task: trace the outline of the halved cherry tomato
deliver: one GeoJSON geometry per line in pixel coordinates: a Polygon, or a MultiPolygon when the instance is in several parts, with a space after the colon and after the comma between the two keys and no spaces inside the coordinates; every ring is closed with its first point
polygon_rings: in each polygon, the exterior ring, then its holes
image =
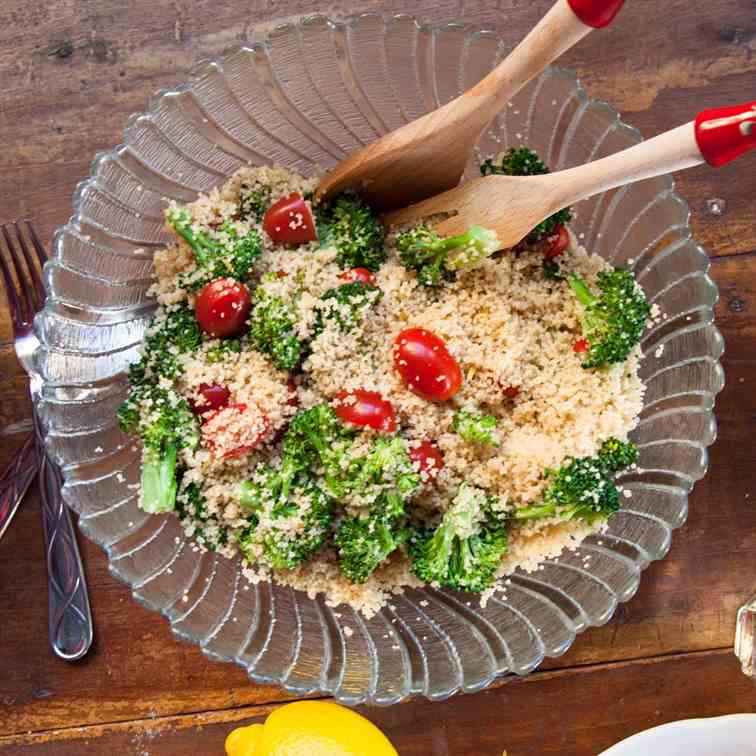
{"type": "Polygon", "coordinates": [[[392,405],[377,392],[360,389],[352,391],[343,391],[336,395],[337,400],[334,407],[336,414],[344,423],[372,428],[381,432],[392,433],[396,430],[396,416],[392,405]]]}
{"type": "Polygon", "coordinates": [[[375,281],[375,277],[371,271],[365,268],[358,267],[343,271],[338,278],[348,282],[357,282],[367,284],[373,284],[375,281]]]}
{"type": "Polygon", "coordinates": [[[263,220],[263,229],[273,241],[288,244],[300,244],[316,240],[317,234],[314,217],[309,203],[305,201],[301,194],[295,192],[279,200],[268,209],[263,220]]]}
{"type": "Polygon", "coordinates": [[[412,392],[430,401],[444,401],[454,396],[460,389],[462,382],[462,372],[456,360],[448,350],[443,340],[428,330],[421,328],[409,328],[399,333],[395,340],[394,355],[394,366],[404,382],[412,392]]]}
{"type": "Polygon", "coordinates": [[[576,353],[582,353],[587,351],[589,346],[586,339],[578,339],[573,345],[573,351],[576,353]]]}
{"type": "Polygon", "coordinates": [[[224,407],[228,404],[230,396],[230,392],[228,388],[223,385],[202,383],[198,388],[198,392],[202,398],[198,400],[194,399],[190,399],[190,404],[194,413],[200,415],[213,410],[217,410],[224,407]]]}
{"type": "Polygon", "coordinates": [[[554,259],[562,255],[569,245],[570,241],[569,232],[564,224],[560,224],[546,240],[548,245],[544,253],[545,259],[554,259]]]}
{"type": "Polygon", "coordinates": [[[270,430],[267,416],[258,406],[241,403],[231,404],[208,415],[202,428],[202,443],[210,452],[225,459],[233,458],[248,454],[260,445],[270,430]]]}
{"type": "Polygon", "coordinates": [[[195,301],[195,312],[199,325],[205,332],[214,337],[227,337],[235,335],[243,329],[251,308],[251,300],[247,287],[231,278],[221,278],[210,282],[203,287],[195,301]]]}
{"type": "Polygon", "coordinates": [[[520,388],[517,386],[507,386],[503,389],[503,393],[505,397],[513,399],[517,397],[520,392],[520,388]]]}
{"type": "Polygon", "coordinates": [[[444,456],[438,447],[434,444],[428,441],[424,441],[410,450],[409,455],[412,462],[417,464],[421,474],[426,474],[431,480],[435,480],[439,472],[444,465],[444,456]]]}

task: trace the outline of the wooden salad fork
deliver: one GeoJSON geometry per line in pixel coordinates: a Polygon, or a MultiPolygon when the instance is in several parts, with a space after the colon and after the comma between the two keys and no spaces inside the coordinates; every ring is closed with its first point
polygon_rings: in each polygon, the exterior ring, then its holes
{"type": "Polygon", "coordinates": [[[576,167],[548,174],[520,177],[493,175],[475,179],[439,195],[383,216],[386,225],[417,224],[440,214],[448,217],[429,225],[441,236],[455,236],[476,225],[496,232],[500,249],[514,247],[539,223],[560,209],[601,192],[633,182],[705,163],[714,166],[723,165],[756,146],[756,101],[744,104],[702,111],[695,120],[610,156],[576,167]]]}
{"type": "Polygon", "coordinates": [[[504,105],[533,78],[595,28],[607,26],[621,9],[625,0],[559,0],[519,45],[487,76],[469,90],[445,105],[405,125],[350,155],[323,178],[316,191],[317,199],[326,199],[347,190],[354,190],[376,210],[386,210],[404,206],[447,190],[459,182],[472,151],[480,136],[504,105]]]}
{"type": "Polygon", "coordinates": [[[74,528],[69,511],[61,495],[62,477],[58,466],[46,453],[44,442],[45,432],[39,417],[38,408],[42,387],[42,377],[37,370],[34,359],[39,343],[34,327],[34,316],[43,307],[45,299],[42,270],[46,260],[46,253],[32,225],[28,221],[0,226],[0,272],[10,308],[16,355],[30,379],[29,385],[40,465],[39,474],[40,493],[48,584],[48,628],[51,647],[57,656],[67,661],[73,661],[85,655],[92,645],[93,627],[87,589],[74,528]]]}

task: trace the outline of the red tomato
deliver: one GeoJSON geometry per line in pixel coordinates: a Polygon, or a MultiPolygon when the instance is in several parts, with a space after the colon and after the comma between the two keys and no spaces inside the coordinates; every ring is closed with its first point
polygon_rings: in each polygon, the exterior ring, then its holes
{"type": "Polygon", "coordinates": [[[505,397],[513,399],[517,397],[520,392],[520,388],[517,386],[506,386],[503,390],[505,397]]]}
{"type": "Polygon", "coordinates": [[[392,433],[396,430],[396,417],[393,407],[390,402],[384,400],[380,393],[361,389],[339,393],[336,397],[337,401],[334,408],[337,415],[344,423],[372,428],[381,432],[392,433]]]}
{"type": "Polygon", "coordinates": [[[282,270],[277,270],[276,273],[277,278],[281,278],[289,276],[288,275],[288,273],[282,270]]]}
{"type": "Polygon", "coordinates": [[[421,474],[426,474],[431,480],[435,480],[439,472],[444,465],[444,458],[442,453],[435,444],[428,441],[424,441],[419,445],[411,449],[409,455],[412,462],[417,464],[421,474]]]}
{"type": "Polygon", "coordinates": [[[198,389],[198,392],[202,398],[198,400],[196,399],[190,399],[190,404],[195,414],[203,414],[212,410],[216,410],[224,407],[228,404],[230,396],[230,392],[228,388],[222,385],[201,383],[198,389]]]}
{"type": "Polygon", "coordinates": [[[375,281],[375,277],[371,271],[365,268],[358,267],[343,271],[339,276],[340,279],[349,282],[357,282],[367,284],[373,284],[375,281]]]}
{"type": "Polygon", "coordinates": [[[288,244],[300,244],[316,240],[317,236],[315,221],[309,203],[305,201],[301,194],[295,192],[279,200],[268,209],[263,220],[263,229],[273,241],[288,244]]]}
{"type": "Polygon", "coordinates": [[[202,428],[202,444],[215,455],[228,459],[248,454],[260,445],[268,433],[269,423],[267,416],[258,406],[236,403],[217,410],[208,415],[202,428]]]}
{"type": "Polygon", "coordinates": [[[576,353],[582,353],[588,351],[588,343],[586,339],[578,339],[573,345],[573,351],[576,353]]]}
{"type": "Polygon", "coordinates": [[[230,278],[220,278],[205,285],[197,297],[195,303],[195,313],[200,326],[205,332],[214,337],[227,337],[235,335],[243,329],[251,308],[251,301],[249,293],[244,285],[230,278]]]}
{"type": "Polygon", "coordinates": [[[444,341],[430,331],[420,328],[410,328],[401,332],[395,340],[394,357],[395,368],[405,383],[412,392],[430,401],[444,401],[454,396],[460,389],[462,382],[462,374],[458,363],[447,349],[444,341]]]}
{"type": "Polygon", "coordinates": [[[562,255],[569,245],[570,241],[569,233],[565,225],[561,224],[554,229],[554,233],[547,238],[548,245],[544,253],[545,259],[554,259],[562,255]]]}

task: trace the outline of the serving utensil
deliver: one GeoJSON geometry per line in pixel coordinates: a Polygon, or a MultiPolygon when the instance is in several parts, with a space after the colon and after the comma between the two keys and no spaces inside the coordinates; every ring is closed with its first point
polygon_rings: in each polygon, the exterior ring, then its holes
{"type": "Polygon", "coordinates": [[[5,243],[8,260],[0,248],[0,270],[10,307],[16,355],[29,376],[36,440],[41,461],[40,474],[40,491],[48,582],[49,638],[54,653],[64,660],[71,661],[81,658],[90,648],[93,636],[91,614],[86,583],[75,534],[69,511],[61,496],[62,479],[59,468],[44,450],[44,431],[37,412],[43,381],[34,364],[34,355],[39,345],[33,323],[34,315],[44,306],[45,294],[41,271],[46,261],[46,253],[32,225],[28,222],[7,224],[0,227],[0,234],[5,243]]]}
{"type": "Polygon", "coordinates": [[[554,60],[593,30],[608,25],[620,10],[625,0],[558,0],[525,39],[490,73],[476,85],[452,101],[388,134],[346,158],[322,179],[316,191],[318,199],[324,199],[349,189],[354,190],[375,209],[384,210],[404,206],[451,188],[459,182],[471,153],[481,134],[506,103],[554,60]]]}
{"type": "Polygon", "coordinates": [[[756,101],[739,105],[702,111],[695,120],[610,156],[573,168],[549,174],[520,177],[493,175],[475,179],[439,195],[385,215],[383,219],[388,225],[415,224],[439,214],[452,216],[431,225],[440,236],[453,236],[464,232],[474,224],[495,231],[501,248],[512,247],[522,240],[536,225],[557,211],[581,200],[619,186],[708,162],[712,166],[723,165],[756,146],[756,101]]]}

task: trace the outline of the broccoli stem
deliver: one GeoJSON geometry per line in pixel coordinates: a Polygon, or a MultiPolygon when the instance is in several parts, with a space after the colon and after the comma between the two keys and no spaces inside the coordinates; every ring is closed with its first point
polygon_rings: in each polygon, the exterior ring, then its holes
{"type": "Polygon", "coordinates": [[[205,234],[199,233],[195,233],[192,227],[191,219],[187,213],[182,212],[178,214],[170,216],[169,221],[174,230],[190,245],[194,251],[200,254],[214,254],[218,246],[209,240],[205,234]]]}
{"type": "Polygon", "coordinates": [[[554,516],[556,512],[555,506],[552,504],[536,505],[518,509],[513,514],[514,518],[520,520],[544,518],[554,516]]]}
{"type": "Polygon", "coordinates": [[[171,511],[175,508],[177,485],[175,474],[177,458],[177,445],[169,443],[165,445],[162,455],[156,449],[146,452],[143,460],[141,482],[141,498],[140,505],[143,511],[150,513],[162,513],[171,511]]]}
{"type": "Polygon", "coordinates": [[[584,281],[583,279],[575,275],[571,275],[568,279],[569,284],[579,302],[586,307],[590,306],[596,302],[598,298],[593,293],[584,281]]]}

